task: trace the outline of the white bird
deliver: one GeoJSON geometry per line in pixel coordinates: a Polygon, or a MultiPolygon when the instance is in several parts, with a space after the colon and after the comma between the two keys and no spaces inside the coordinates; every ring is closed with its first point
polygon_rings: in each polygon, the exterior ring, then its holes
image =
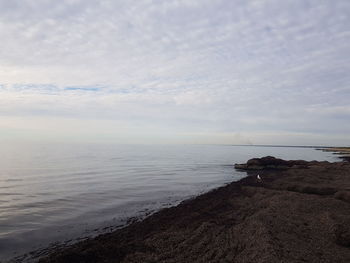
{"type": "Polygon", "coordinates": [[[257,180],[259,181],[263,181],[262,180],[259,174],[257,176],[257,180]]]}

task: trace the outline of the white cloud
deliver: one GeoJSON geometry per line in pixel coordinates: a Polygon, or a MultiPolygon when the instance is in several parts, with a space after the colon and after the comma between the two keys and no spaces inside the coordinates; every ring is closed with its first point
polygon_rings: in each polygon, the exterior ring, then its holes
{"type": "Polygon", "coordinates": [[[274,132],[318,134],[324,136],[332,134],[349,134],[350,115],[347,109],[350,98],[349,86],[350,80],[349,72],[350,2],[346,0],[302,1],[289,0],[243,1],[214,0],[156,1],[149,0],[123,1],[66,0],[62,1],[42,0],[0,0],[0,82],[4,85],[0,89],[0,117],[25,116],[35,118],[60,118],[67,119],[74,118],[83,121],[99,119],[125,123],[131,130],[136,127],[146,127],[151,135],[156,130],[193,133],[208,132],[214,138],[214,134],[245,134],[274,132]]]}

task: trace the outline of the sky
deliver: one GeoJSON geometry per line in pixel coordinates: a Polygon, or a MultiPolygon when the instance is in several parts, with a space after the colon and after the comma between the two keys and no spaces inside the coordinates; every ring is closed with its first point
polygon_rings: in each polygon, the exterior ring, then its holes
{"type": "Polygon", "coordinates": [[[101,0],[0,0],[0,141],[41,141],[151,143],[265,144],[304,145],[350,145],[350,1],[346,0],[101,0]]]}

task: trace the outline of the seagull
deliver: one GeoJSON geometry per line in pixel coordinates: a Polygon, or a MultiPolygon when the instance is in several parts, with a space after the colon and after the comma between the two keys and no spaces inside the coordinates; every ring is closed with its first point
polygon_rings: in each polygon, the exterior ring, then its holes
{"type": "Polygon", "coordinates": [[[262,180],[259,174],[257,175],[257,179],[260,183],[262,180]]]}

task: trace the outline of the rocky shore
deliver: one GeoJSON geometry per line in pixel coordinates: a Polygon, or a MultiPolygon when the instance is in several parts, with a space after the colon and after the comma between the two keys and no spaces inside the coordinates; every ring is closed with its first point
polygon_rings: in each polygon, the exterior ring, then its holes
{"type": "Polygon", "coordinates": [[[339,155],[339,158],[344,160],[350,162],[350,147],[329,147],[325,148],[320,148],[316,150],[319,150],[327,152],[331,152],[336,155],[339,155]]]}
{"type": "Polygon", "coordinates": [[[193,262],[340,262],[350,262],[350,163],[346,162],[329,163],[325,162],[286,161],[269,157],[249,160],[246,164],[237,165],[237,169],[245,169],[248,174],[246,178],[184,202],[177,206],[159,211],[140,222],[136,222],[120,230],[78,243],[69,247],[52,252],[49,256],[42,258],[39,262],[193,262]]]}

